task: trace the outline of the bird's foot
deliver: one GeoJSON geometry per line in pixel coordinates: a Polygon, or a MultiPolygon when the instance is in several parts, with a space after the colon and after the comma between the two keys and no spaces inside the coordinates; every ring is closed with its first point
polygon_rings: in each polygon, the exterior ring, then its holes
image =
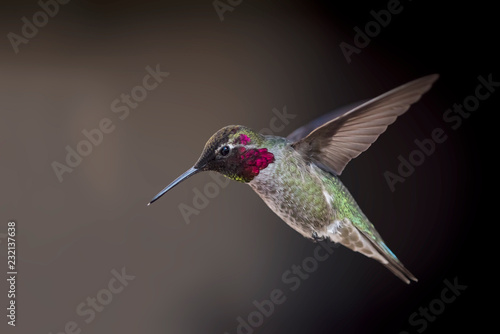
{"type": "Polygon", "coordinates": [[[312,236],[313,241],[316,243],[320,242],[321,241],[325,240],[325,237],[319,237],[316,231],[313,231],[312,236]]]}

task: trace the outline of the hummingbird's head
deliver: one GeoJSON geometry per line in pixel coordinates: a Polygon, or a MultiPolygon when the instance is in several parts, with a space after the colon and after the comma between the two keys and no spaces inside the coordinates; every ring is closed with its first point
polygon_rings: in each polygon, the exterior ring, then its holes
{"type": "Polygon", "coordinates": [[[193,166],[154,197],[148,205],[155,201],[168,191],[181,182],[191,176],[202,171],[216,171],[231,179],[242,182],[249,182],[271,163],[274,163],[274,155],[265,147],[266,141],[264,136],[246,127],[233,125],[224,127],[215,133],[206,143],[202,153],[197,162],[193,166]]]}

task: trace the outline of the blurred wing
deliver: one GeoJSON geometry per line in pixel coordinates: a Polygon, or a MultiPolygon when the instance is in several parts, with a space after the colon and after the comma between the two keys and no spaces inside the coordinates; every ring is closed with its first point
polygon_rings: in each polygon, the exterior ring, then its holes
{"type": "Polygon", "coordinates": [[[327,168],[340,175],[349,161],[368,149],[371,144],[386,130],[387,126],[393,123],[397,117],[409,109],[410,105],[418,101],[423,94],[428,91],[439,75],[434,74],[409,82],[358,106],[338,117],[316,128],[305,137],[293,143],[292,147],[303,155],[307,159],[314,161],[319,165],[327,168]]]}
{"type": "Polygon", "coordinates": [[[296,142],[303,138],[310,133],[315,129],[320,126],[342,115],[358,106],[367,101],[368,100],[363,100],[365,101],[360,101],[343,106],[332,111],[317,118],[303,126],[295,130],[285,138],[292,142],[296,142]]]}

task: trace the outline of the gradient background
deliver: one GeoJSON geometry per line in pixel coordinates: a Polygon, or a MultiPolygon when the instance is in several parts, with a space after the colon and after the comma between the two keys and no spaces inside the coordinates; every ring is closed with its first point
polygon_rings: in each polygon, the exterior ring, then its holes
{"type": "MultiPolygon", "coordinates": [[[[479,74],[500,80],[494,47],[498,38],[492,15],[494,10],[477,1],[472,5],[437,5],[430,1],[402,2],[403,9],[348,65],[338,45],[344,41],[352,44],[355,26],[362,27],[372,19],[369,11],[387,8],[387,1],[332,4],[328,1],[244,1],[220,20],[210,1],[69,1],[16,55],[6,36],[10,31],[20,35],[23,15],[30,19],[40,8],[34,0],[1,5],[0,30],[4,36],[0,51],[0,106],[1,206],[0,233],[6,233],[8,220],[17,221],[17,327],[10,327],[2,310],[1,333],[61,333],[66,323],[74,320],[84,333],[236,333],[237,317],[246,318],[255,308],[251,302],[265,300],[276,287],[284,291],[286,298],[254,333],[398,333],[403,330],[416,334],[407,317],[440,296],[445,278],[469,286],[424,332],[432,334],[472,324],[476,330],[488,322],[486,303],[495,288],[489,268],[473,265],[478,258],[489,262],[487,234],[478,224],[496,224],[485,209],[485,145],[484,120],[497,110],[497,91],[455,131],[441,119],[445,110],[474,92],[479,74]],[[242,124],[257,129],[268,127],[275,108],[296,115],[279,135],[285,135],[316,117],[342,105],[375,96],[415,78],[437,72],[442,77],[422,100],[392,125],[369,150],[350,163],[341,177],[364,211],[402,262],[420,279],[418,283],[407,286],[377,262],[340,247],[294,292],[280,279],[283,273],[312,255],[316,245],[300,236],[274,215],[248,186],[233,182],[186,224],[178,208],[181,203],[192,205],[194,188],[201,189],[213,179],[207,174],[194,176],[149,208],[145,205],[155,194],[194,163],[209,135],[227,124],[242,124]],[[434,128],[443,128],[449,138],[392,193],[382,173],[397,170],[399,154],[407,157],[415,148],[414,140],[428,138],[434,128]],[[96,128],[102,118],[112,119],[115,128],[60,184],[51,166],[52,161],[64,162],[67,144],[73,148],[84,138],[81,131],[96,128]],[[142,83],[146,66],[157,66],[171,74],[123,121],[109,108],[112,101],[142,83]],[[124,268],[136,278],[87,325],[75,307],[108,286],[112,270],[124,268]]],[[[0,305],[7,306],[7,283],[0,280],[0,305]]],[[[0,239],[0,259],[6,264],[6,239],[0,239]]]]}

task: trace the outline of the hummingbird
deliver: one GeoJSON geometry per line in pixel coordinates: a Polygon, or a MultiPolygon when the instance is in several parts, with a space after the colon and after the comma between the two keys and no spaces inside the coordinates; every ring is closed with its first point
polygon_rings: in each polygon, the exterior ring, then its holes
{"type": "Polygon", "coordinates": [[[348,163],[364,151],[401,115],[426,92],[439,77],[436,73],[409,82],[347,110],[334,111],[301,127],[286,137],[263,135],[247,127],[239,125],[226,126],[212,135],[205,145],[200,157],[193,166],[157,194],[147,205],[151,204],[185,179],[204,171],[215,171],[230,179],[248,184],[262,199],[270,209],[292,228],[311,241],[330,240],[378,261],[407,284],[417,279],[402,263],[388,247],[374,226],[362,211],[339,177],[348,163]]]}

